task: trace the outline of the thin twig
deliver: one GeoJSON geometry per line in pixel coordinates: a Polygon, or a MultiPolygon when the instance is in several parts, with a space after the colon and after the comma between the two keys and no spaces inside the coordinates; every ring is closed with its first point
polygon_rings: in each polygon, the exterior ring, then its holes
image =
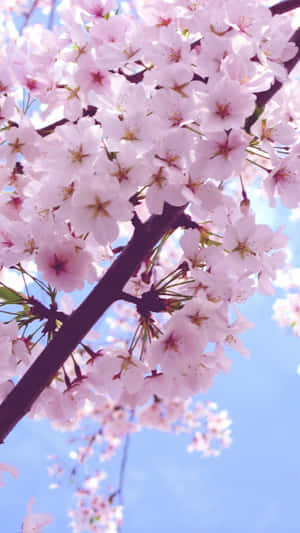
{"type": "Polygon", "coordinates": [[[51,30],[53,26],[55,12],[56,4],[56,0],[52,0],[51,10],[49,15],[48,22],[47,26],[48,30],[51,30]]]}
{"type": "MultiPolygon", "coordinates": [[[[44,137],[52,133],[56,128],[57,127],[65,124],[71,121],[68,120],[70,119],[63,118],[61,119],[48,125],[37,130],[36,130],[39,135],[43,137],[44,137]]],[[[98,109],[94,106],[89,105],[86,109],[83,110],[82,115],[83,117],[87,116],[91,117],[95,115],[98,109]]],[[[76,123],[78,121],[75,121],[75,125],[76,123]]]]}
{"type": "Polygon", "coordinates": [[[25,19],[19,31],[20,36],[27,25],[32,14],[36,7],[37,7],[39,0],[34,0],[30,8],[27,13],[24,14],[25,19]]]}
{"type": "MultiPolygon", "coordinates": [[[[128,455],[130,440],[130,433],[127,433],[125,438],[122,457],[120,468],[119,480],[118,493],[119,504],[124,506],[123,490],[124,486],[124,482],[126,467],[128,459],[128,455]]],[[[129,420],[131,421],[133,417],[133,412],[129,420]]]]}
{"type": "Polygon", "coordinates": [[[120,295],[120,297],[121,299],[130,303],[139,304],[141,300],[141,298],[135,297],[136,296],[130,294],[123,291],[122,291],[120,295]]]}

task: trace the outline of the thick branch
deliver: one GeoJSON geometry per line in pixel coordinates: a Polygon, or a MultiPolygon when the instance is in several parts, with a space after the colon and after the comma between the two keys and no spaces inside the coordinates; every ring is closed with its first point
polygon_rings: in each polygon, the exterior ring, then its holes
{"type": "Polygon", "coordinates": [[[273,16],[277,14],[283,14],[300,7],[300,0],[284,0],[270,7],[270,10],[273,16]]]}
{"type": "MultiPolygon", "coordinates": [[[[256,108],[254,112],[246,121],[245,125],[245,129],[249,132],[252,125],[254,124],[261,113],[264,107],[271,99],[282,87],[283,83],[276,79],[275,80],[269,89],[255,94],[256,96],[256,108]]],[[[298,50],[294,57],[288,61],[284,62],[283,65],[289,75],[292,70],[297,64],[300,59],[300,27],[294,33],[289,42],[294,42],[298,48],[298,50]]]]}
{"type": "Polygon", "coordinates": [[[0,441],[1,443],[14,427],[29,411],[41,393],[50,383],[68,357],[84,337],[112,303],[121,297],[123,287],[155,245],[162,237],[180,218],[186,206],[176,207],[165,204],[163,215],[152,215],[147,222],[136,227],[134,234],[127,246],[108,270],[89,295],[64,323],[53,339],[46,347],[0,406],[0,441]]]}
{"type": "MultiPolygon", "coordinates": [[[[265,91],[261,92],[257,94],[257,101],[256,99],[257,106],[261,108],[265,106],[267,102],[271,99],[278,90],[282,87],[283,83],[276,79],[269,89],[265,91]]],[[[294,42],[298,48],[296,55],[290,60],[283,63],[283,65],[289,74],[298,62],[300,58],[300,27],[294,33],[289,42],[294,42]]]]}

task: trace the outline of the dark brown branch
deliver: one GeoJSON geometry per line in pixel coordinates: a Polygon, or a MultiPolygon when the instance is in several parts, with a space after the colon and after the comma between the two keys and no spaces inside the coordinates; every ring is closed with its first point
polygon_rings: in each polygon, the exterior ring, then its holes
{"type": "MultiPolygon", "coordinates": [[[[256,98],[256,108],[253,114],[246,120],[245,127],[246,131],[249,132],[251,127],[256,121],[262,112],[264,107],[281,88],[283,83],[276,79],[275,80],[269,89],[255,94],[256,98]]],[[[294,57],[288,61],[284,62],[283,65],[289,75],[292,70],[297,64],[300,59],[300,27],[294,33],[289,41],[290,42],[294,42],[298,48],[298,50],[294,57]]]]}
{"type": "Polygon", "coordinates": [[[41,128],[37,130],[36,130],[39,135],[43,137],[44,137],[50,134],[54,131],[56,127],[63,125],[69,122],[69,119],[63,118],[53,123],[41,128]]]}
{"type": "Polygon", "coordinates": [[[270,10],[273,16],[279,14],[283,14],[300,7],[300,0],[284,0],[270,7],[270,10]]]}
{"type": "MultiPolygon", "coordinates": [[[[265,106],[266,104],[283,85],[280,81],[276,79],[269,89],[265,91],[261,92],[256,95],[257,97],[256,104],[261,108],[265,106]]],[[[298,62],[300,58],[300,27],[294,33],[289,42],[294,42],[298,48],[296,55],[290,60],[283,63],[283,65],[289,74],[298,62]]]]}
{"type": "Polygon", "coordinates": [[[126,293],[122,291],[120,296],[122,300],[126,301],[130,303],[134,303],[139,314],[144,317],[149,316],[151,312],[162,312],[166,311],[166,307],[164,299],[160,298],[158,293],[155,289],[151,289],[143,293],[141,297],[136,297],[130,294],[126,293]]]}
{"type": "Polygon", "coordinates": [[[63,312],[57,310],[57,306],[52,304],[49,309],[38,300],[32,296],[27,300],[30,307],[30,311],[31,315],[35,315],[40,321],[45,319],[54,323],[58,320],[61,322],[63,322],[69,318],[69,316],[63,312]]]}
{"type": "MultiPolygon", "coordinates": [[[[65,118],[62,118],[62,119],[43,127],[36,130],[36,131],[41,137],[45,137],[54,132],[56,128],[56,127],[61,126],[65,124],[70,122],[70,120],[65,118]]],[[[83,109],[82,113],[82,117],[90,116],[91,117],[95,115],[98,109],[94,106],[90,105],[85,109],[83,109]]],[[[19,124],[13,121],[8,120],[8,123],[10,127],[14,127],[18,128],[19,124]]],[[[73,122],[75,125],[78,121],[78,119],[73,122]]]]}
{"type": "Polygon", "coordinates": [[[124,301],[137,305],[140,303],[141,299],[142,298],[134,297],[136,296],[130,294],[123,291],[120,294],[120,299],[122,299],[124,301]]]}
{"type": "MultiPolygon", "coordinates": [[[[52,133],[56,128],[57,127],[65,124],[71,121],[68,120],[70,119],[63,118],[53,123],[36,130],[39,135],[43,137],[44,137],[52,133]]],[[[84,109],[82,113],[82,117],[88,116],[92,117],[96,114],[97,110],[98,109],[94,106],[89,105],[88,108],[84,109]]],[[[77,121],[73,122],[76,123],[77,121]]],[[[17,123],[16,126],[18,127],[17,123]]]]}
{"type": "Polygon", "coordinates": [[[136,84],[141,82],[142,80],[143,82],[144,74],[147,70],[146,68],[144,69],[132,74],[127,74],[121,69],[118,70],[118,73],[124,77],[131,83],[136,84]]]}
{"type": "Polygon", "coordinates": [[[61,328],[3,402],[0,407],[0,442],[2,442],[19,421],[29,412],[33,404],[42,392],[51,382],[65,361],[72,352],[112,303],[121,297],[123,287],[137,269],[143,260],[162,237],[180,218],[186,206],[176,207],[165,204],[162,215],[153,215],[147,221],[136,228],[133,236],[124,250],[118,257],[82,304],[64,322],[61,328]]]}

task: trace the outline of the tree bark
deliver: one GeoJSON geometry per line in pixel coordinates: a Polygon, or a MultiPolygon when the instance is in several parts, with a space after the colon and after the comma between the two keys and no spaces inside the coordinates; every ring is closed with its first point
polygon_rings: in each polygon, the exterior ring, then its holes
{"type": "Polygon", "coordinates": [[[126,247],[106,272],[102,278],[88,296],[63,324],[52,340],[45,348],[24,375],[5,399],[0,406],[0,442],[2,442],[22,417],[27,414],[41,393],[51,382],[61,367],[72,352],[112,303],[122,297],[122,290],[124,286],[138,268],[143,260],[162,237],[171,227],[177,227],[186,206],[176,207],[165,204],[162,215],[153,215],[144,223],[138,222],[135,226],[134,234],[126,247]]]}

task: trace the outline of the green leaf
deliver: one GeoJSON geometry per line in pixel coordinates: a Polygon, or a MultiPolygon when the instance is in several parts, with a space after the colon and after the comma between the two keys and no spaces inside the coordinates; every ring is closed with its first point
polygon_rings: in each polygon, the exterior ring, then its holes
{"type": "Polygon", "coordinates": [[[0,287],[0,300],[2,300],[8,303],[12,304],[23,303],[26,298],[25,297],[22,293],[20,294],[13,290],[7,287],[0,287]]]}

